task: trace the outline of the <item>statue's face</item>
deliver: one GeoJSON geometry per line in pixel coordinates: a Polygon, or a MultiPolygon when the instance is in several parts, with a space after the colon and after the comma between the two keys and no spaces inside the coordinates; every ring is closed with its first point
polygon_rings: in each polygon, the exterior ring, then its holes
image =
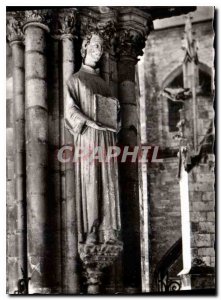
{"type": "Polygon", "coordinates": [[[97,35],[93,34],[88,45],[87,44],[87,49],[85,61],[85,64],[92,66],[95,66],[96,64],[100,59],[103,53],[103,40],[97,35]]]}

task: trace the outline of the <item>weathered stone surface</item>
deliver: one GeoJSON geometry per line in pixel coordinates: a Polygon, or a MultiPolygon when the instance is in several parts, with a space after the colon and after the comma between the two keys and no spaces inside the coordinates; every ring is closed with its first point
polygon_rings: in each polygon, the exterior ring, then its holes
{"type": "Polygon", "coordinates": [[[44,80],[36,78],[30,78],[26,83],[26,107],[41,106],[46,109],[47,107],[47,102],[46,104],[47,96],[47,84],[44,80]]]}
{"type": "Polygon", "coordinates": [[[207,221],[211,221],[214,222],[215,218],[215,212],[207,212],[207,221]]]}
{"type": "Polygon", "coordinates": [[[35,26],[30,26],[25,29],[25,32],[26,36],[29,36],[28,40],[27,38],[25,43],[26,49],[26,51],[37,51],[41,53],[44,53],[46,49],[45,38],[45,32],[42,28],[35,26]]]}
{"type": "Polygon", "coordinates": [[[209,234],[197,234],[194,238],[195,242],[198,247],[204,247],[206,246],[210,247],[211,245],[211,235],[209,234]]]}
{"type": "Polygon", "coordinates": [[[201,202],[194,202],[191,204],[192,208],[192,211],[214,211],[214,203],[211,201],[205,201],[201,202]]]}
{"type": "Polygon", "coordinates": [[[27,79],[27,75],[26,76],[26,81],[28,78],[32,78],[46,79],[47,74],[46,73],[46,62],[47,60],[45,54],[34,51],[36,52],[31,52],[26,54],[26,59],[28,62],[27,64],[26,62],[25,70],[28,75],[28,77],[27,79]]]}
{"type": "Polygon", "coordinates": [[[212,222],[200,222],[199,224],[199,228],[200,232],[205,233],[203,232],[208,233],[215,233],[215,225],[214,221],[212,222]]]}
{"type": "Polygon", "coordinates": [[[198,254],[200,257],[203,256],[207,256],[214,257],[214,248],[210,248],[212,247],[208,248],[199,248],[198,250],[198,254]]]}

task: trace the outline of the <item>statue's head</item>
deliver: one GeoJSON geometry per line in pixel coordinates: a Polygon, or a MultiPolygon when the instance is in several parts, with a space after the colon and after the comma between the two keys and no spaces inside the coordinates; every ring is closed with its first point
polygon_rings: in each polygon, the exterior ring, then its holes
{"type": "Polygon", "coordinates": [[[87,35],[83,41],[81,50],[81,54],[85,65],[92,66],[90,67],[95,67],[98,62],[100,59],[103,53],[103,40],[99,35],[95,33],[91,33],[90,35],[87,35]]]}

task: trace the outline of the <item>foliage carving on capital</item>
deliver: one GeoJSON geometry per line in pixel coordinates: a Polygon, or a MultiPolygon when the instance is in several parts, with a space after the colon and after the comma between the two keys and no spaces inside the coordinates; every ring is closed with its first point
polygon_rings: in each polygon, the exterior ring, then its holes
{"type": "Polygon", "coordinates": [[[145,46],[145,42],[146,38],[144,34],[141,34],[141,33],[134,30],[128,29],[122,29],[118,34],[117,39],[117,43],[116,52],[120,55],[130,56],[136,58],[141,55],[143,55],[143,51],[142,50],[145,46]]]}
{"type": "Polygon", "coordinates": [[[118,55],[128,56],[132,57],[136,59],[138,56],[143,55],[143,49],[145,48],[145,44],[147,37],[149,34],[153,29],[153,23],[152,18],[150,15],[143,17],[140,18],[140,22],[137,22],[137,18],[136,21],[136,27],[135,25],[135,21],[133,18],[134,14],[130,15],[129,13],[130,17],[130,21],[125,22],[124,18],[120,22],[118,28],[117,40],[117,44],[116,51],[118,55]]]}
{"type": "Polygon", "coordinates": [[[50,24],[51,18],[49,10],[43,9],[45,10],[29,10],[25,11],[25,26],[28,23],[40,23],[47,26],[50,24]]]}
{"type": "Polygon", "coordinates": [[[18,41],[23,41],[24,37],[22,30],[23,24],[23,14],[20,12],[15,12],[17,13],[13,13],[7,16],[7,29],[6,27],[7,33],[7,39],[9,42],[18,41]]]}
{"type": "Polygon", "coordinates": [[[76,9],[69,9],[66,11],[59,11],[58,14],[54,15],[53,14],[52,24],[51,22],[52,34],[53,36],[59,38],[67,37],[70,38],[75,38],[77,37],[76,30],[76,23],[77,17],[76,19],[77,14],[76,9]]]}

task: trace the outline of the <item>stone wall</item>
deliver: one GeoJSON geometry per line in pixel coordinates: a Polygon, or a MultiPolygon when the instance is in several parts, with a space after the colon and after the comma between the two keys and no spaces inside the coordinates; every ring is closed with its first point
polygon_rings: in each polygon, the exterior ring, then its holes
{"type": "Polygon", "coordinates": [[[179,190],[178,169],[177,158],[166,158],[162,164],[151,163],[148,170],[149,172],[148,180],[149,185],[150,205],[150,224],[151,246],[151,271],[152,275],[161,259],[168,250],[181,236],[181,224],[180,211],[179,190]]]}
{"type": "Polygon", "coordinates": [[[202,162],[197,166],[190,172],[189,181],[189,187],[190,191],[189,195],[190,199],[190,214],[191,230],[192,234],[191,239],[192,256],[202,259],[206,264],[206,265],[214,267],[215,265],[215,198],[214,175],[214,164],[213,166],[214,155],[209,154],[206,162],[202,162]]]}

